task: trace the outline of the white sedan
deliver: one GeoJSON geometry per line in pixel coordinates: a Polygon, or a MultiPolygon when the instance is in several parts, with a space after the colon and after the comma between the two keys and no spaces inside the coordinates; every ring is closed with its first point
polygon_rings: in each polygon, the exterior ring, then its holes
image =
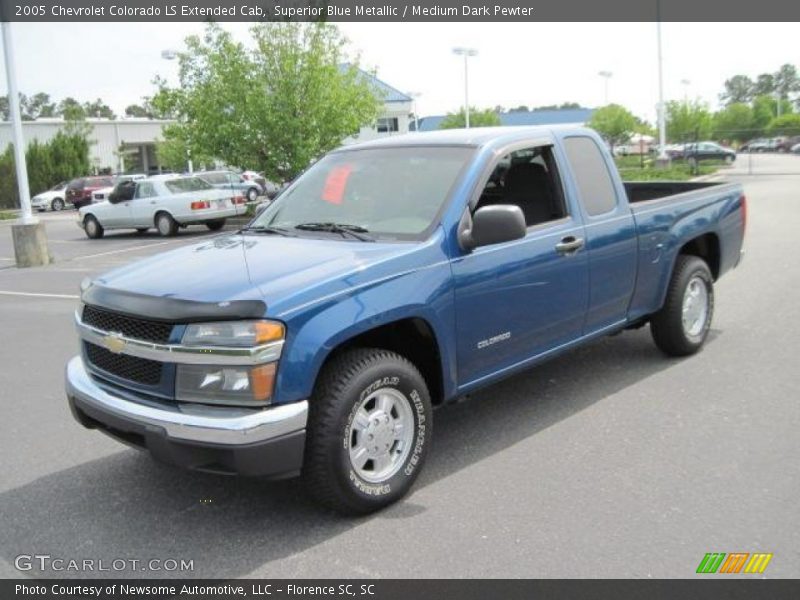
{"type": "Polygon", "coordinates": [[[62,182],[50,189],[34,196],[31,200],[32,208],[42,212],[50,209],[54,211],[59,211],[65,208],[65,203],[66,183],[62,182]]]}
{"type": "Polygon", "coordinates": [[[221,229],[227,218],[246,213],[245,198],[226,190],[218,190],[198,177],[170,174],[157,176],[137,181],[124,181],[118,184],[107,200],[85,206],[79,210],[79,226],[84,229],[88,237],[93,239],[102,238],[106,229],[134,229],[142,233],[153,227],[163,236],[174,236],[180,227],[191,225],[204,225],[213,231],[221,229]]]}

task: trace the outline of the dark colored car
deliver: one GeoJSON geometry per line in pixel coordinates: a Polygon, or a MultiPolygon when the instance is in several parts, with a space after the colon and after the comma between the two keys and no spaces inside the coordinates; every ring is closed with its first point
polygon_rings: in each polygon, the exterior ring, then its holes
{"type": "Polygon", "coordinates": [[[686,145],[683,152],[683,157],[689,162],[698,162],[712,160],[721,160],[729,164],[736,160],[736,153],[733,149],[725,147],[713,142],[698,142],[700,143],[686,145]]]}
{"type": "Polygon", "coordinates": [[[800,143],[800,136],[794,136],[785,138],[779,142],[776,146],[776,150],[780,152],[790,152],[792,148],[800,143]]]}
{"type": "Polygon", "coordinates": [[[114,177],[110,176],[91,176],[77,178],[70,181],[67,186],[65,196],[66,202],[72,204],[77,210],[92,203],[92,192],[104,188],[114,186],[114,177]]]}

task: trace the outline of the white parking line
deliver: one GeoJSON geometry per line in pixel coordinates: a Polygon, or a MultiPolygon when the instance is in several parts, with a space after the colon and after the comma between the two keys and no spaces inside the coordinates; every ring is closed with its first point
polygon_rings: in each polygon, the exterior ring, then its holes
{"type": "Polygon", "coordinates": [[[155,243],[147,244],[110,251],[99,253],[79,256],[68,259],[68,260],[72,261],[92,258],[111,255],[128,252],[159,246],[171,243],[171,242],[166,241],[155,243]]]}
{"type": "Polygon", "coordinates": [[[4,291],[0,290],[0,295],[11,296],[36,297],[54,298],[65,299],[79,299],[80,295],[58,294],[41,293],[27,292],[22,292],[4,291]]]}

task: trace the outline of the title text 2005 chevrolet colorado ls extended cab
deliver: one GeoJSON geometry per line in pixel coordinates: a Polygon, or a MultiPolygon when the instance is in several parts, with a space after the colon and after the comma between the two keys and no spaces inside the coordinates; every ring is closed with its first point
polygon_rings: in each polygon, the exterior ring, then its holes
{"type": "Polygon", "coordinates": [[[303,474],[312,492],[327,505],[345,513],[366,513],[404,496],[421,470],[432,441],[432,406],[447,402],[589,340],[649,322],[657,346],[670,356],[690,355],[703,345],[713,316],[715,280],[739,263],[747,206],[739,185],[700,183],[622,183],[600,137],[586,129],[501,128],[413,134],[341,148],[316,163],[244,229],[120,268],[83,285],[81,307],[75,315],[82,348],[66,369],[66,393],[77,421],[149,451],[160,460],[202,471],[280,477],[303,474]]]}

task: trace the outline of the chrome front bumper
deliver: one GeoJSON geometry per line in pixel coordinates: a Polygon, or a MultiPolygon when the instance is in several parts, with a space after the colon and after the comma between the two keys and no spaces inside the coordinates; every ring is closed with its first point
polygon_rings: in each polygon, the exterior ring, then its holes
{"type": "Polygon", "coordinates": [[[108,415],[113,420],[131,424],[141,431],[152,430],[161,432],[169,440],[179,442],[230,446],[249,445],[264,443],[305,430],[308,414],[308,401],[303,401],[280,405],[257,411],[232,407],[182,406],[157,408],[128,400],[107,391],[92,379],[86,369],[80,356],[75,356],[66,367],[66,392],[71,402],[75,402],[79,409],[84,406],[95,420],[103,422],[103,415],[108,415]]]}

